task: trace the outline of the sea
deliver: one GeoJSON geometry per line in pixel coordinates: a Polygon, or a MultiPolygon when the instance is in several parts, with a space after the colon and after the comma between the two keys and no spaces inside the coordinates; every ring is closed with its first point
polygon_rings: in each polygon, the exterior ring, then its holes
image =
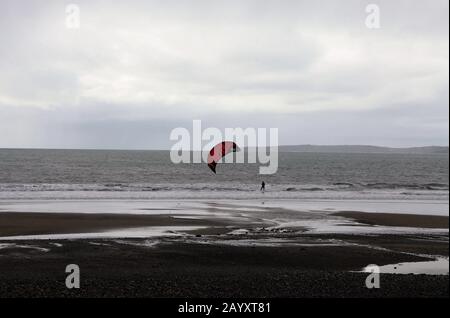
{"type": "Polygon", "coordinates": [[[259,164],[226,163],[219,164],[215,175],[204,163],[176,164],[171,161],[169,151],[107,150],[57,150],[35,149],[0,149],[0,200],[48,200],[119,199],[124,200],[143,199],[234,199],[238,200],[265,198],[269,199],[358,200],[428,200],[449,201],[449,154],[380,154],[336,153],[306,153],[282,152],[278,154],[278,172],[272,175],[259,175],[259,164]],[[263,194],[259,188],[263,180],[266,184],[266,190],[263,194]]]}

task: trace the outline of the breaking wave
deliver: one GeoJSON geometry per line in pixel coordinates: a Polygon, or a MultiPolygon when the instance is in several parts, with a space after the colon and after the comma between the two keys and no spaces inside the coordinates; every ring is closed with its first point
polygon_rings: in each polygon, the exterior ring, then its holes
{"type": "Polygon", "coordinates": [[[443,199],[448,200],[449,192],[448,184],[438,183],[414,184],[388,183],[360,183],[338,182],[324,185],[304,184],[268,184],[264,194],[260,193],[258,184],[222,183],[162,184],[134,183],[71,184],[53,184],[49,183],[37,184],[26,184],[0,183],[0,199],[81,199],[85,198],[126,199],[132,199],[205,198],[258,198],[263,196],[267,198],[308,199],[367,199],[402,199],[416,197],[423,199],[443,199]]]}

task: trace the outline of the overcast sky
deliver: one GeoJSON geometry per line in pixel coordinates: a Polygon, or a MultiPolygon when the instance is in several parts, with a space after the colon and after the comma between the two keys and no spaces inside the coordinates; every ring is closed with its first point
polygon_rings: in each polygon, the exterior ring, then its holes
{"type": "Polygon", "coordinates": [[[0,8],[0,147],[160,149],[170,147],[169,133],[175,127],[192,127],[192,119],[202,119],[204,127],[279,127],[280,144],[365,144],[391,146],[448,145],[449,112],[449,15],[448,0],[327,1],[249,1],[215,0],[195,1],[59,1],[1,0],[0,8]],[[371,29],[366,26],[366,5],[374,2],[380,7],[380,29],[371,29]],[[78,4],[80,11],[80,27],[76,29],[66,27],[66,6],[70,3],[78,4]]]}

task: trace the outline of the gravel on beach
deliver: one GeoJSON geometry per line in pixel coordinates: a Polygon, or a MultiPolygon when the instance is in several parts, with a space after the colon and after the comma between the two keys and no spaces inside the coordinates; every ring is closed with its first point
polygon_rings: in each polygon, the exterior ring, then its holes
{"type": "MultiPolygon", "coordinates": [[[[425,259],[417,256],[361,246],[301,246],[291,247],[232,246],[208,244],[165,242],[155,245],[147,239],[97,240],[85,240],[35,241],[6,242],[0,242],[0,297],[7,297],[270,297],[449,297],[448,276],[381,274],[381,289],[367,289],[365,283],[368,273],[354,272],[369,264],[375,263],[379,265],[410,261],[420,261],[425,259]],[[80,267],[81,289],[67,289],[65,285],[66,276],[65,269],[68,264],[76,264],[80,267]]],[[[437,244],[434,249],[448,254],[448,244],[437,244]]],[[[378,237],[379,242],[398,240],[402,238],[378,237]]]]}

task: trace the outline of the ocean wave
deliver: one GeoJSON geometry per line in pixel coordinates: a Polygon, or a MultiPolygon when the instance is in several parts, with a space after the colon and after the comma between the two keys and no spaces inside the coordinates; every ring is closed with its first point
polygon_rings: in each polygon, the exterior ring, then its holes
{"type": "MultiPolygon", "coordinates": [[[[58,192],[63,191],[68,192],[72,191],[97,192],[152,192],[175,191],[185,191],[200,192],[204,191],[221,192],[251,192],[259,189],[257,184],[226,183],[174,184],[155,184],[121,183],[89,184],[51,184],[53,183],[28,184],[0,183],[0,192],[58,192]]],[[[274,191],[297,192],[338,191],[388,190],[404,190],[405,193],[411,190],[430,191],[449,191],[449,184],[439,183],[411,184],[395,183],[359,183],[339,182],[330,184],[322,185],[304,184],[300,185],[294,184],[269,184],[267,187],[274,191]]]]}
{"type": "Polygon", "coordinates": [[[218,199],[222,198],[239,199],[253,198],[296,199],[401,199],[427,199],[449,200],[448,184],[440,183],[412,184],[390,183],[357,183],[341,182],[322,185],[312,184],[267,184],[265,194],[260,193],[258,184],[223,183],[162,184],[122,183],[85,184],[10,184],[0,183],[0,200],[17,199],[106,199],[186,199],[193,198],[218,199]]]}
{"type": "Polygon", "coordinates": [[[335,186],[339,186],[354,187],[355,185],[355,184],[347,182],[334,182],[336,183],[331,184],[335,186]]]}
{"type": "Polygon", "coordinates": [[[326,188],[316,187],[297,188],[294,187],[289,187],[284,191],[293,192],[299,192],[306,191],[304,192],[313,191],[324,191],[328,190],[326,188]]]}
{"type": "Polygon", "coordinates": [[[429,190],[447,190],[449,189],[448,184],[436,183],[414,184],[392,183],[367,183],[369,184],[364,184],[362,185],[366,188],[377,189],[396,189],[429,190]]]}

